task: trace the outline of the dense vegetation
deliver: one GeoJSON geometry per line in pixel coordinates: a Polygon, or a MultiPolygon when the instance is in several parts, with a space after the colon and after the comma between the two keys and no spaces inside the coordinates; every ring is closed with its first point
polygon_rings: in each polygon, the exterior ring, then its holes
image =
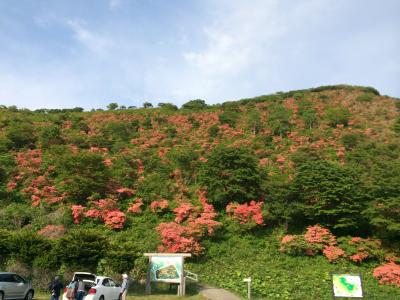
{"type": "Polygon", "coordinates": [[[56,273],[67,276],[76,269],[112,274],[128,270],[136,279],[144,277],[146,262],[142,252],[166,251],[194,253],[190,268],[199,272],[203,280],[244,293],[243,277],[253,276],[255,296],[267,299],[295,299],[294,293],[300,299],[321,299],[330,297],[329,270],[348,270],[360,272],[364,275],[366,292],[380,299],[394,299],[399,295],[400,197],[400,101],[381,95],[373,88],[341,85],[281,93],[210,106],[200,99],[189,101],[179,109],[171,103],[160,103],[156,109],[146,102],[142,108],[125,108],[111,102],[107,111],[97,110],[85,113],[81,108],[58,110],[43,109],[35,111],[0,106],[0,268],[19,271],[30,277],[40,286],[56,273]]]}

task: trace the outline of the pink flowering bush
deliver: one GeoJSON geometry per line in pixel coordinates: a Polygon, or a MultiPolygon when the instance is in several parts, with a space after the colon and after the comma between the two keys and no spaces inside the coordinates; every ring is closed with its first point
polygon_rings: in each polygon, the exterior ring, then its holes
{"type": "Polygon", "coordinates": [[[328,260],[329,262],[333,262],[340,258],[345,256],[345,254],[344,250],[336,246],[326,246],[323,250],[324,257],[325,256],[328,260]]]}
{"type": "Polygon", "coordinates": [[[116,200],[112,198],[107,198],[96,201],[92,201],[90,205],[93,207],[89,208],[81,205],[72,205],[71,209],[73,218],[75,224],[80,224],[85,217],[102,221],[108,227],[112,229],[122,229],[126,220],[125,214],[118,209],[117,206],[116,200]]]}
{"type": "Polygon", "coordinates": [[[162,244],[159,248],[159,251],[166,252],[188,252],[197,255],[202,254],[203,248],[200,243],[201,239],[206,236],[212,236],[217,228],[222,224],[214,219],[217,215],[214,209],[213,205],[207,203],[207,200],[204,193],[200,193],[199,200],[202,205],[198,207],[188,203],[183,203],[177,208],[174,211],[176,217],[174,222],[162,223],[158,225],[156,229],[162,240],[162,244]]]}
{"type": "Polygon", "coordinates": [[[249,203],[239,204],[235,203],[231,203],[227,205],[226,209],[227,215],[236,220],[241,224],[247,224],[253,222],[258,225],[264,225],[264,220],[262,212],[262,208],[263,202],[257,202],[253,200],[249,203]]]}
{"type": "Polygon", "coordinates": [[[322,249],[324,246],[335,245],[336,243],[336,239],[334,235],[327,229],[319,225],[313,225],[315,226],[311,226],[307,227],[307,230],[304,236],[305,239],[308,243],[320,246],[322,249]]]}
{"type": "Polygon", "coordinates": [[[191,227],[181,225],[175,222],[168,222],[159,224],[156,229],[160,235],[162,239],[162,244],[158,248],[159,252],[178,253],[178,252],[185,253],[191,253],[195,255],[202,253],[203,249],[198,240],[197,232],[193,232],[191,227]]]}
{"type": "Polygon", "coordinates": [[[137,214],[142,212],[141,206],[143,206],[143,202],[141,198],[137,198],[130,206],[127,211],[128,212],[132,213],[137,214]]]}
{"type": "Polygon", "coordinates": [[[400,265],[397,264],[393,262],[389,262],[385,264],[378,267],[373,270],[373,276],[378,279],[380,284],[390,285],[394,285],[398,287],[400,287],[400,265]]]}
{"type": "Polygon", "coordinates": [[[80,205],[72,205],[71,209],[73,218],[73,222],[76,224],[80,224],[81,223],[85,208],[84,206],[80,205]]]}
{"type": "Polygon", "coordinates": [[[306,231],[304,235],[287,235],[282,238],[280,244],[281,244],[280,251],[286,253],[290,255],[303,255],[314,256],[318,254],[323,254],[330,262],[334,262],[340,258],[347,256],[344,250],[336,245],[336,238],[328,229],[318,225],[313,226],[309,226],[306,231]]]}
{"type": "Polygon", "coordinates": [[[121,229],[125,226],[124,225],[126,218],[124,213],[118,210],[114,210],[110,211],[106,211],[103,216],[104,221],[105,225],[112,229],[121,229]]]}
{"type": "Polygon", "coordinates": [[[283,236],[280,242],[280,251],[289,255],[295,256],[299,255],[303,255],[305,254],[313,256],[315,254],[314,250],[311,250],[312,246],[307,243],[302,235],[287,235],[283,236]]]}
{"type": "Polygon", "coordinates": [[[161,212],[165,210],[169,207],[169,203],[168,200],[164,199],[160,199],[162,200],[156,201],[151,202],[150,207],[150,208],[153,213],[160,212],[161,212]]]}
{"type": "Polygon", "coordinates": [[[356,237],[345,237],[339,239],[342,246],[346,251],[349,255],[349,259],[354,262],[360,263],[368,259],[373,259],[384,260],[385,253],[381,246],[381,241],[377,239],[356,237]]]}
{"type": "Polygon", "coordinates": [[[48,225],[38,231],[38,234],[49,239],[58,238],[64,235],[65,233],[65,229],[63,225],[48,225]]]}
{"type": "Polygon", "coordinates": [[[180,223],[186,220],[191,214],[194,210],[195,208],[192,204],[188,203],[182,203],[181,205],[173,210],[176,216],[175,218],[175,222],[180,223]]]}
{"type": "Polygon", "coordinates": [[[305,254],[310,256],[314,256],[318,254],[323,254],[330,262],[334,262],[341,258],[347,258],[356,263],[360,263],[368,259],[372,259],[382,261],[388,258],[392,261],[398,259],[394,253],[385,257],[385,252],[381,246],[381,241],[377,239],[356,237],[342,237],[337,239],[327,228],[322,227],[318,225],[308,227],[304,235],[287,235],[283,237],[280,242],[280,251],[292,255],[298,255],[305,254]]]}

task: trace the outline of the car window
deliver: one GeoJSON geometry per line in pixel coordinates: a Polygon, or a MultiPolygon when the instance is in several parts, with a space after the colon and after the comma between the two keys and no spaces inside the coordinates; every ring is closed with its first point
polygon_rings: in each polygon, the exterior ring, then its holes
{"type": "Polygon", "coordinates": [[[15,274],[13,275],[14,281],[15,282],[22,283],[20,282],[24,283],[25,281],[23,278],[15,274]]]}
{"type": "Polygon", "coordinates": [[[103,279],[102,285],[105,286],[110,286],[109,283],[109,279],[105,278],[106,279],[103,279]]]}
{"type": "Polygon", "coordinates": [[[10,282],[11,278],[10,274],[0,274],[0,282],[10,282]]]}
{"type": "Polygon", "coordinates": [[[2,274],[2,277],[0,281],[3,282],[11,282],[9,283],[14,282],[14,283],[17,282],[21,282],[14,277],[17,275],[11,274],[2,274]]]}
{"type": "Polygon", "coordinates": [[[116,285],[116,284],[113,280],[109,279],[109,284],[111,287],[115,287],[116,285]]]}

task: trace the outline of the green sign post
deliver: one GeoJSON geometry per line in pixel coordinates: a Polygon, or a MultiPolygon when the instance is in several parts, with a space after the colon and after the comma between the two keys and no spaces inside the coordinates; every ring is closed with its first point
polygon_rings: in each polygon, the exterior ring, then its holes
{"type": "Polygon", "coordinates": [[[331,273],[333,293],[333,299],[345,297],[352,298],[363,298],[362,282],[360,274],[342,273],[331,273]]]}

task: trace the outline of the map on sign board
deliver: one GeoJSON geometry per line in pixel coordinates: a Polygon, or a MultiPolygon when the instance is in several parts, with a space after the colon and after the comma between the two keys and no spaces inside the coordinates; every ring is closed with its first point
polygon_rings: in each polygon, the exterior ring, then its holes
{"type": "Polygon", "coordinates": [[[361,279],[360,275],[344,274],[332,274],[332,281],[333,287],[334,297],[353,297],[362,298],[363,296],[362,288],[361,279]]]}
{"type": "Polygon", "coordinates": [[[179,283],[181,279],[182,270],[183,264],[183,257],[175,256],[152,256],[150,260],[150,273],[151,281],[156,282],[170,282],[179,283]]]}

